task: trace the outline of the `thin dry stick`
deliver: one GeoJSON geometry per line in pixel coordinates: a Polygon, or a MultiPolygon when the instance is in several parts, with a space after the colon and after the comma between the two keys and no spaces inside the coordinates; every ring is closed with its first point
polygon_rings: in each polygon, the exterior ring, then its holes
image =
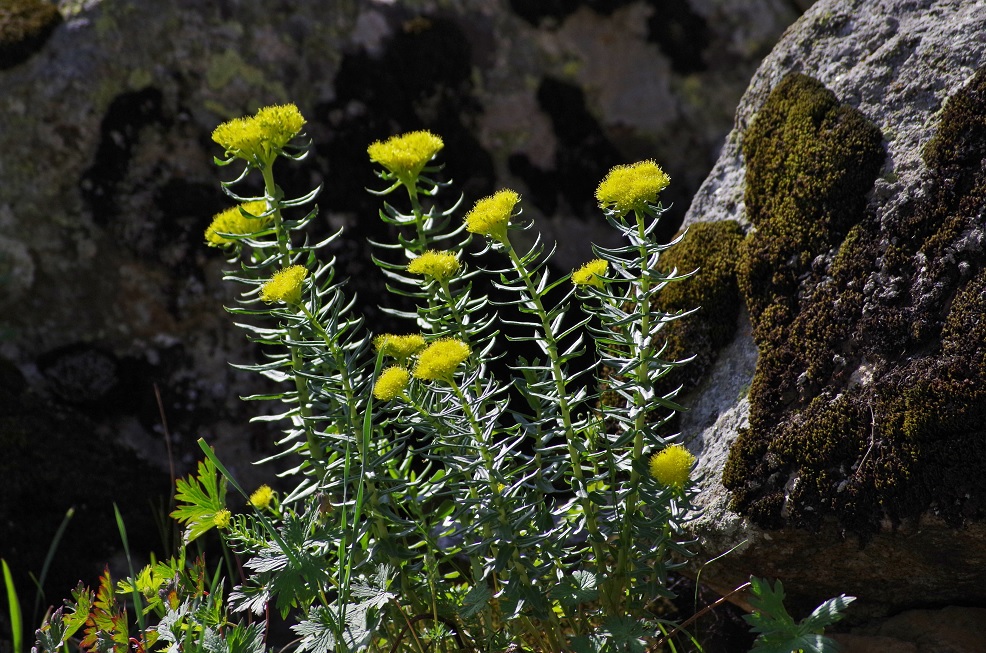
{"type": "Polygon", "coordinates": [[[857,475],[861,473],[864,465],[872,451],[875,445],[876,435],[876,420],[874,411],[872,405],[869,406],[871,414],[871,426],[870,443],[859,464],[855,473],[857,475]]]}
{"type": "Polygon", "coordinates": [[[688,626],[692,623],[724,602],[730,597],[748,588],[752,584],[748,581],[721,597],[711,604],[707,605],[701,610],[693,615],[677,626],[657,641],[657,646],[661,646],[674,635],[688,626]]]}
{"type": "MultiPolygon", "coordinates": [[[[159,411],[163,431],[163,435],[166,446],[169,463],[171,484],[170,488],[175,488],[176,480],[174,458],[170,442],[170,436],[166,416],[160,391],[158,385],[154,382],[153,387],[159,411]]],[[[173,501],[173,492],[170,492],[171,500],[173,501]]]]}

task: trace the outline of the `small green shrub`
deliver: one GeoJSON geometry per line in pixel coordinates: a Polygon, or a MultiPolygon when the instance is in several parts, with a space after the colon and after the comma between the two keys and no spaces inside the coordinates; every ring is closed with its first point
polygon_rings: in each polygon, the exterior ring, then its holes
{"type": "Polygon", "coordinates": [[[317,189],[289,199],[275,182],[275,162],[304,159],[303,118],[294,105],[267,108],[219,126],[212,137],[226,152],[218,165],[243,167],[222,187],[238,205],[216,216],[205,240],[228,255],[226,278],[243,288],[235,306],[227,309],[263,352],[263,362],[240,366],[270,379],[271,392],[244,398],[273,406],[256,417],[283,427],[276,460],[291,461],[286,491],[242,488],[207,444],[195,475],[178,481],[174,518],[184,526],[184,544],[175,558],[151,564],[115,586],[107,571],[95,593],[81,587],[38,630],[38,652],[56,653],[81,630],[81,649],[100,653],[204,651],[211,653],[259,653],[265,650],[265,616],[278,611],[298,637],[285,648],[301,652],[383,650],[636,652],[653,649],[669,629],[653,607],[670,594],[667,575],[690,555],[681,527],[691,508],[693,455],[658,432],[679,408],[672,393],[659,393],[663,377],[683,361],[666,360],[663,328],[686,313],[657,311],[659,291],[685,278],[656,264],[669,245],[656,243],[652,232],[663,210],[657,198],[670,179],[652,160],[612,169],[595,192],[604,218],[624,239],[623,246],[594,249],[597,258],[570,274],[552,278],[548,265],[552,253],[521,214],[519,194],[503,189],[457,218],[461,200],[443,209],[440,200],[450,184],[437,180],[442,139],[428,132],[414,132],[369,145],[368,154],[379,167],[381,218],[392,230],[394,241],[370,243],[390,292],[417,304],[413,313],[380,306],[407,326],[404,334],[368,331],[331,260],[318,257],[340,234],[312,243],[306,229],[317,217],[317,189]],[[189,543],[216,530],[243,570],[228,578],[187,553],[189,543]],[[240,195],[245,179],[260,175],[263,195],[240,195]],[[612,370],[604,387],[621,401],[599,402],[602,370],[612,370]],[[509,353],[517,341],[539,353],[528,360],[509,353]],[[132,633],[123,600],[132,598],[139,625],[132,633]],[[476,254],[501,262],[489,269],[474,264],[476,254]]]}

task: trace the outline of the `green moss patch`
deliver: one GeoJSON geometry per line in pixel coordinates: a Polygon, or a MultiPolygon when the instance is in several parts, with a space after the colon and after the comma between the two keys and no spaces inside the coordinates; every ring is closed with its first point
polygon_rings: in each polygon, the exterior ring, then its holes
{"type": "Polygon", "coordinates": [[[661,272],[669,274],[675,269],[679,275],[698,271],[697,275],[683,281],[671,283],[663,289],[659,296],[661,310],[670,313],[698,310],[692,314],[667,326],[664,333],[668,343],[665,359],[678,360],[694,356],[693,361],[668,376],[670,382],[690,390],[702,379],[719,352],[734,337],[741,300],[736,279],[736,267],[740,245],[744,235],[737,221],[719,221],[692,224],[679,242],[661,255],[658,266],[661,272]]]}
{"type": "Polygon", "coordinates": [[[954,524],[986,515],[986,312],[986,281],[981,243],[986,193],[986,69],[982,70],[944,105],[939,129],[923,150],[931,191],[913,209],[881,224],[865,210],[865,199],[884,160],[878,129],[852,108],[841,104],[814,79],[791,74],[774,89],[746,136],[747,177],[746,204],[756,231],[743,243],[739,283],[750,309],[760,355],[750,393],[750,426],[734,443],[722,480],[733,491],[734,507],[763,527],[814,526],[833,515],[846,528],[864,535],[892,522],[931,511],[954,524]]]}
{"type": "Polygon", "coordinates": [[[0,70],[8,69],[26,60],[44,44],[56,26],[61,23],[62,18],[55,4],[38,0],[0,0],[0,70]]]}

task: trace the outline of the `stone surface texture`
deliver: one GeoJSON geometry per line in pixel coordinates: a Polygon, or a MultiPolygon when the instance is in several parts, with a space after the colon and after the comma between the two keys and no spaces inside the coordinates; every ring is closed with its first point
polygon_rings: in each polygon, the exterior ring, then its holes
{"type": "MultiPolygon", "coordinates": [[[[882,136],[883,164],[846,227],[828,233],[829,240],[789,252],[765,284],[775,289],[787,283],[788,294],[766,298],[746,279],[748,311],[740,315],[735,338],[720,354],[703,385],[682,400],[693,409],[682,418],[681,430],[699,457],[699,502],[707,510],[691,527],[704,544],[700,560],[727,553],[701,570],[701,579],[727,592],[752,574],[782,578],[796,612],[842,592],[859,597],[849,610],[852,620],[890,614],[915,606],[986,602],[986,528],[983,506],[984,424],[979,394],[959,388],[981,387],[983,335],[973,325],[982,323],[985,301],[979,279],[986,260],[981,246],[984,227],[982,124],[986,124],[983,83],[986,78],[986,2],[966,0],[820,0],[790,28],[754,76],[741,101],[720,158],[692,201],[685,224],[733,219],[745,227],[747,253],[758,235],[809,234],[816,225],[778,227],[772,220],[788,203],[810,199],[801,188],[826,181],[797,176],[812,168],[797,156],[786,160],[794,179],[781,179],[785,197],[755,198],[758,214],[750,216],[750,133],[784,81],[827,90],[791,110],[791,115],[819,106],[813,125],[819,140],[851,119],[875,126],[882,136]],[[813,314],[835,315],[838,321],[813,323],[813,314]],[[778,351],[797,364],[778,362],[778,351]],[[821,116],[839,116],[827,124],[821,116]]],[[[871,633],[907,641],[881,650],[986,650],[982,632],[971,634],[973,648],[933,648],[894,633],[871,633]]],[[[778,147],[803,147],[789,122],[772,134],[778,147]]],[[[863,170],[840,171],[852,179],[863,170]]]]}

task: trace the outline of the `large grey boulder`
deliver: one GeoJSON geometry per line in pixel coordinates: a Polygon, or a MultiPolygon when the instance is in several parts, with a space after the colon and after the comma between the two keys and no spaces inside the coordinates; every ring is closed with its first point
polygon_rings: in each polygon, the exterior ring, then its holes
{"type": "Polygon", "coordinates": [[[680,427],[700,459],[702,516],[691,526],[702,542],[702,559],[730,551],[701,570],[701,579],[727,592],[753,574],[782,578],[794,604],[806,607],[843,592],[860,597],[849,611],[857,617],[891,613],[910,606],[986,601],[986,261],[983,244],[986,215],[986,3],[979,0],[821,0],[790,28],[757,72],[740,103],[721,156],[690,207],[685,223],[736,220],[747,232],[735,261],[736,277],[744,302],[735,335],[708,371],[703,385],[682,401],[692,407],[680,427]]]}

